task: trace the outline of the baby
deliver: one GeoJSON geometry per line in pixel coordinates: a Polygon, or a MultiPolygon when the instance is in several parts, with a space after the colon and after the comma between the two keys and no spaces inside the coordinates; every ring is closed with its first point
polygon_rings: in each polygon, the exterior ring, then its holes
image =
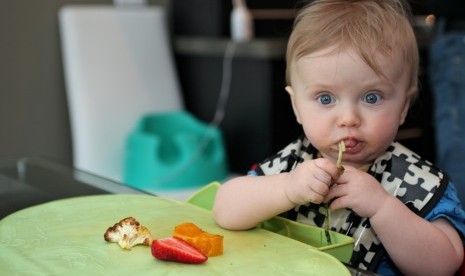
{"type": "Polygon", "coordinates": [[[411,104],[417,95],[419,57],[415,36],[410,21],[410,11],[407,3],[401,0],[315,0],[303,8],[297,16],[287,49],[287,90],[298,123],[302,125],[304,134],[275,155],[261,162],[248,175],[235,178],[223,184],[218,191],[213,208],[214,217],[220,226],[234,230],[250,229],[277,214],[296,221],[321,227],[324,225],[326,209],[329,203],[331,214],[330,226],[332,230],[354,237],[355,241],[351,265],[385,275],[394,274],[451,275],[460,267],[463,259],[463,239],[465,231],[465,213],[456,195],[455,188],[444,173],[416,154],[395,141],[398,127],[403,124],[411,104]],[[343,160],[344,172],[340,174],[336,162],[341,140],[345,145],[343,160]]]}

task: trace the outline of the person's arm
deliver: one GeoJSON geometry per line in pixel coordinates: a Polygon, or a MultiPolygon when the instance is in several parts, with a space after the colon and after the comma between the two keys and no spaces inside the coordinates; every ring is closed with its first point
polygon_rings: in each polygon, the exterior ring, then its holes
{"type": "Polygon", "coordinates": [[[260,222],[293,208],[293,204],[287,199],[283,185],[286,183],[287,173],[283,173],[278,175],[266,176],[243,176],[232,179],[220,186],[217,192],[213,209],[213,214],[216,221],[221,227],[232,230],[240,230],[249,229],[257,226],[260,222]]]}
{"type": "Polygon", "coordinates": [[[397,199],[389,195],[382,207],[375,215],[370,218],[370,223],[375,230],[390,256],[398,268],[406,275],[453,275],[461,265],[463,258],[463,246],[460,238],[458,234],[448,221],[444,219],[439,219],[433,222],[429,222],[411,212],[406,206],[397,199]]]}
{"type": "Polygon", "coordinates": [[[286,211],[292,208],[296,205],[303,204],[310,202],[319,203],[323,201],[329,190],[329,187],[338,176],[338,170],[335,164],[325,159],[317,159],[303,162],[290,172],[267,176],[244,176],[232,179],[222,185],[217,192],[213,208],[213,214],[216,221],[223,228],[234,230],[240,230],[249,229],[257,226],[261,222],[286,211]]]}
{"type": "Polygon", "coordinates": [[[445,219],[439,219],[431,223],[416,215],[394,196],[388,194],[376,180],[368,174],[351,167],[346,167],[344,174],[338,179],[338,184],[333,186],[328,195],[328,200],[334,199],[331,205],[331,209],[350,208],[362,217],[368,217],[372,226],[389,255],[398,268],[406,275],[453,275],[460,265],[463,259],[463,245],[457,232],[445,219]]]}

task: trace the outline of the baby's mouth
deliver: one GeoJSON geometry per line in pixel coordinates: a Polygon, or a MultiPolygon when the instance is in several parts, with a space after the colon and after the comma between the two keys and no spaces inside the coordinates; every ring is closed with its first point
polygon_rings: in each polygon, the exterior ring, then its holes
{"type": "Polygon", "coordinates": [[[358,142],[359,141],[354,138],[346,138],[348,139],[344,139],[345,147],[347,148],[351,148],[355,146],[356,146],[356,145],[358,142]]]}
{"type": "Polygon", "coordinates": [[[347,154],[348,153],[354,153],[352,152],[357,151],[357,149],[361,142],[358,139],[354,138],[348,138],[344,139],[344,141],[347,154]]]}

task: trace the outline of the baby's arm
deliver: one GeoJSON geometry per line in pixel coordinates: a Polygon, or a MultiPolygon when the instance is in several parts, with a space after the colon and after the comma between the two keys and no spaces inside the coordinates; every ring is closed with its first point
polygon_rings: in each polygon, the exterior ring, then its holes
{"type": "Polygon", "coordinates": [[[237,230],[249,229],[257,226],[261,222],[286,211],[292,208],[296,205],[304,204],[309,202],[318,203],[322,202],[329,190],[329,187],[338,176],[338,170],[335,164],[325,159],[317,159],[303,162],[290,172],[267,176],[244,176],[233,179],[223,184],[217,192],[213,209],[213,214],[218,224],[226,229],[237,230]]]}
{"type": "Polygon", "coordinates": [[[377,234],[391,258],[399,269],[406,275],[453,275],[460,265],[463,259],[463,248],[461,240],[457,232],[447,220],[441,219],[430,222],[416,215],[399,200],[386,192],[378,182],[371,176],[354,168],[346,166],[345,172],[338,180],[338,184],[332,187],[327,200],[335,199],[331,205],[331,209],[350,208],[363,217],[369,217],[371,225],[377,234]]]}
{"type": "Polygon", "coordinates": [[[460,238],[457,232],[447,220],[443,219],[439,219],[433,222],[427,221],[411,212],[407,207],[394,197],[389,196],[383,204],[382,208],[369,219],[371,223],[392,259],[401,271],[406,275],[453,275],[460,266],[463,259],[463,246],[460,238]]]}

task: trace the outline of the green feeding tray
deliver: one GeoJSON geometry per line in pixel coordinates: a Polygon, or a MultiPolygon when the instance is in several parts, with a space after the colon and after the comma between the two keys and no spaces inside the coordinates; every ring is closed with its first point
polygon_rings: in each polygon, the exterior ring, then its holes
{"type": "Polygon", "coordinates": [[[227,160],[222,135],[218,128],[207,124],[199,120],[188,112],[180,111],[154,114],[150,114],[140,119],[135,128],[127,137],[125,154],[124,177],[124,182],[129,185],[144,190],[165,190],[200,187],[210,182],[224,180],[228,176],[227,160]]]}
{"type": "Polygon", "coordinates": [[[332,244],[328,244],[326,239],[325,232],[323,228],[301,223],[277,216],[272,218],[269,220],[262,223],[261,228],[299,241],[305,243],[314,247],[337,258],[339,260],[344,263],[349,263],[353,250],[354,239],[353,238],[334,231],[329,231],[330,233],[332,244]]]}
{"type": "MultiPolygon", "coordinates": [[[[321,251],[329,254],[335,257],[343,263],[349,263],[353,250],[354,239],[353,238],[334,231],[330,231],[331,239],[333,244],[329,245],[326,240],[326,237],[323,228],[292,221],[288,219],[276,216],[260,224],[261,228],[290,238],[304,243],[316,248],[321,251]]],[[[218,182],[213,182],[200,189],[188,198],[187,202],[207,210],[212,210],[214,200],[217,190],[222,185],[218,182]]]]}

